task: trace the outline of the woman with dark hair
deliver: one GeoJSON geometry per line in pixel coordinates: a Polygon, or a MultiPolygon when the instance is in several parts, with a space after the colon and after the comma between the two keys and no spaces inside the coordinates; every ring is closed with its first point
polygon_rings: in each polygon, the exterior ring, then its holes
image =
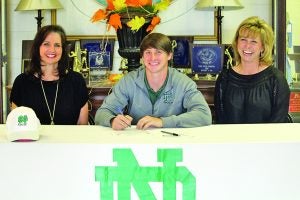
{"type": "Polygon", "coordinates": [[[138,129],[145,129],[153,127],[159,128],[180,127],[193,127],[210,125],[212,120],[210,109],[201,92],[197,90],[196,83],[188,77],[169,66],[169,62],[172,58],[173,54],[172,44],[170,40],[167,36],[160,33],[151,33],[144,38],[140,47],[140,51],[144,66],[135,71],[130,72],[121,79],[114,87],[111,94],[107,96],[102,105],[97,111],[95,119],[96,123],[105,126],[110,126],[115,130],[122,130],[133,124],[138,129]]]}
{"type": "Polygon", "coordinates": [[[216,123],[273,123],[288,122],[289,97],[290,93],[289,87],[283,73],[273,66],[273,60],[274,34],[271,27],[263,20],[255,16],[246,19],[240,24],[236,32],[232,45],[234,53],[235,66],[225,70],[218,76],[215,89],[215,99],[216,123]]]}
{"type": "Polygon", "coordinates": [[[26,71],[15,78],[10,97],[11,109],[21,106],[29,107],[33,109],[42,124],[72,125],[81,124],[88,124],[88,94],[85,81],[80,73],[68,70],[68,57],[66,47],[66,34],[62,27],[57,25],[49,25],[41,28],[37,33],[34,39],[31,51],[31,58],[30,65],[26,71]]]}

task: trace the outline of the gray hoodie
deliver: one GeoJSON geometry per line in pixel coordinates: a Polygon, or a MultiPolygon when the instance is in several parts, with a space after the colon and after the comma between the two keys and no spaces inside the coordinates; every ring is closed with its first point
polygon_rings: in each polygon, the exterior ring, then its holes
{"type": "Polygon", "coordinates": [[[197,85],[192,79],[173,68],[168,67],[169,75],[167,83],[154,105],[150,101],[147,88],[144,81],[145,75],[145,68],[141,66],[138,70],[130,72],[121,79],[113,88],[111,93],[105,99],[101,107],[97,111],[95,118],[96,125],[111,126],[110,121],[112,118],[121,113],[127,105],[126,114],[130,115],[133,119],[132,124],[135,125],[143,117],[148,115],[149,116],[158,117],[162,119],[163,123],[163,128],[172,128],[195,127],[209,125],[212,123],[212,118],[210,109],[201,92],[197,89],[197,85]]]}

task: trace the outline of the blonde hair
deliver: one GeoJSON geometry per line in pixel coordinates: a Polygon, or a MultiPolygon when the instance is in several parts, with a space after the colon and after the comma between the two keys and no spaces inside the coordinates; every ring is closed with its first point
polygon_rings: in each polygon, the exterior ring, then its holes
{"type": "Polygon", "coordinates": [[[232,43],[232,46],[234,54],[234,59],[236,64],[239,64],[241,61],[241,57],[238,52],[237,45],[238,40],[240,36],[245,37],[260,37],[264,50],[261,54],[260,59],[260,63],[263,63],[269,66],[273,63],[273,59],[274,37],[274,33],[272,27],[263,20],[256,16],[252,16],[244,20],[239,26],[234,37],[234,39],[232,43]]]}

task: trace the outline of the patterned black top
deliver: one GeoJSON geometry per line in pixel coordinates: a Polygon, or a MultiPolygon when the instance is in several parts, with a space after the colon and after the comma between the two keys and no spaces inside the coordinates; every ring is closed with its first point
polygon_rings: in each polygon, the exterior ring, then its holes
{"type": "Polygon", "coordinates": [[[242,75],[237,73],[231,68],[222,72],[217,79],[215,90],[215,99],[216,123],[274,123],[287,122],[289,103],[290,90],[284,75],[276,68],[271,66],[256,74],[250,75],[242,75]]]}
{"type": "MultiPolygon", "coordinates": [[[[70,71],[64,78],[59,80],[59,85],[56,105],[54,117],[54,123],[58,125],[76,125],[80,114],[80,110],[85,104],[88,100],[88,93],[85,81],[80,73],[70,71]]],[[[18,76],[16,78],[13,85],[10,97],[10,102],[14,102],[18,106],[24,106],[32,108],[35,112],[37,116],[40,120],[41,124],[50,124],[50,117],[39,78],[35,77],[35,76],[22,73],[18,76]]],[[[50,109],[52,114],[55,97],[57,85],[57,81],[42,81],[45,92],[50,109]]]]}

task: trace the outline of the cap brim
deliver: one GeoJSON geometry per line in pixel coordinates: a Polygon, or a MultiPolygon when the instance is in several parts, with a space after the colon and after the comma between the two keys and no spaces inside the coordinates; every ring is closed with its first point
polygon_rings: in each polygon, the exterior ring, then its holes
{"type": "Polygon", "coordinates": [[[24,142],[35,141],[39,140],[39,135],[38,131],[26,131],[26,133],[20,132],[22,133],[18,132],[11,133],[7,135],[8,140],[14,142],[12,141],[17,142],[24,142]]]}

